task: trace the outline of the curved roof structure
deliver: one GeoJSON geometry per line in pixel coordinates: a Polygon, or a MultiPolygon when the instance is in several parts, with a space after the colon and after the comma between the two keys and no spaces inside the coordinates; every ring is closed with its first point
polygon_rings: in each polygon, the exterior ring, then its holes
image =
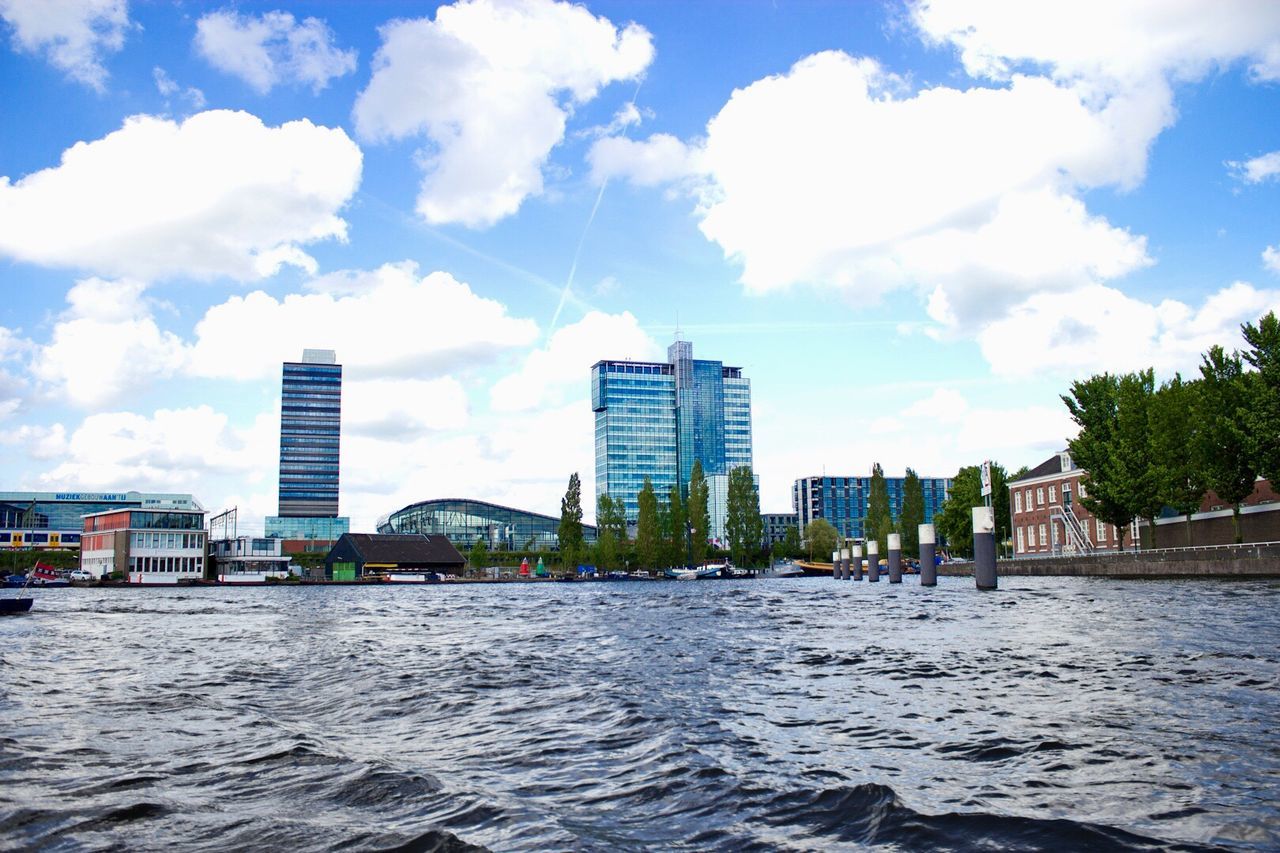
{"type": "MultiPolygon", "coordinates": [[[[558,550],[558,534],[560,518],[475,499],[463,498],[444,498],[416,502],[385,516],[378,521],[379,533],[422,533],[430,535],[445,535],[457,547],[464,549],[472,547],[479,538],[489,550],[558,550]]],[[[586,542],[595,542],[596,527],[584,524],[583,532],[586,542]]]]}

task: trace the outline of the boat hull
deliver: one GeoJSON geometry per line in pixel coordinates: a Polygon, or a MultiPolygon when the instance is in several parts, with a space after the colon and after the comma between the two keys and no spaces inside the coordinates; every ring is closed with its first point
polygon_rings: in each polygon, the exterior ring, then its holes
{"type": "Polygon", "coordinates": [[[0,615],[7,614],[17,614],[29,612],[33,603],[33,598],[20,597],[18,598],[4,598],[0,599],[0,615]]]}

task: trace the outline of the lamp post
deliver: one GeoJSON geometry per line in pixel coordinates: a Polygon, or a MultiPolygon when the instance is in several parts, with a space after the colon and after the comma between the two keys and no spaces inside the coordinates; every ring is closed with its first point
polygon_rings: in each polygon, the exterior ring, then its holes
{"type": "Polygon", "coordinates": [[[692,545],[695,529],[691,523],[687,525],[688,536],[687,537],[688,557],[687,568],[693,568],[693,550],[692,545]]]}

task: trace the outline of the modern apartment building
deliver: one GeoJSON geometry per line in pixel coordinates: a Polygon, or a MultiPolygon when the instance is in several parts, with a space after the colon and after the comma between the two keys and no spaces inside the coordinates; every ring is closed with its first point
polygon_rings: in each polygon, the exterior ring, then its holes
{"type": "Polygon", "coordinates": [[[80,567],[101,578],[119,571],[130,584],[167,585],[204,578],[206,565],[207,536],[203,510],[140,510],[124,509],[91,514],[84,517],[81,538],[80,567]]]}
{"type": "MultiPolygon", "coordinates": [[[[797,479],[793,485],[793,505],[802,537],[806,526],[817,518],[827,519],[842,537],[860,539],[865,537],[864,523],[867,515],[871,480],[871,476],[833,476],[821,475],[797,479]]],[[[951,483],[949,478],[920,477],[924,501],[924,523],[932,523],[935,513],[939,513],[949,494],[951,483]]],[[[891,515],[896,524],[900,516],[904,492],[905,477],[885,477],[891,515]]]]}
{"type": "MultiPolygon", "coordinates": [[[[283,363],[282,382],[278,516],[266,518],[266,536],[273,538],[316,543],[316,547],[325,549],[349,530],[349,519],[339,517],[339,483],[342,368],[332,350],[305,349],[301,362],[283,363]]],[[[288,550],[297,551],[305,548],[296,547],[288,550]]]]}
{"type": "Polygon", "coordinates": [[[591,368],[592,404],[595,417],[596,491],[623,501],[628,521],[634,524],[638,516],[637,496],[648,476],[661,501],[676,482],[686,491],[695,458],[700,461],[708,482],[712,530],[706,532],[708,540],[724,539],[723,523],[729,471],[738,466],[752,466],[751,405],[750,380],[744,377],[740,368],[725,366],[722,362],[694,359],[690,341],[677,340],[669,347],[667,362],[599,361],[591,368]]]}
{"type": "Polygon", "coordinates": [[[131,508],[144,509],[175,509],[204,510],[191,494],[166,494],[130,492],[19,492],[0,492],[0,548],[73,549],[80,547],[84,516],[102,511],[131,508]]]}
{"type": "Polygon", "coordinates": [[[794,513],[762,513],[762,519],[764,530],[764,543],[768,545],[785,540],[787,529],[798,525],[798,514],[794,513]]]}

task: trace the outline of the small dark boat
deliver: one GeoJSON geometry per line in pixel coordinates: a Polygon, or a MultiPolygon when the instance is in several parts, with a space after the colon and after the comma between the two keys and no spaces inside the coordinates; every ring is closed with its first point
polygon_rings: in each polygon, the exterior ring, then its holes
{"type": "Polygon", "coordinates": [[[0,615],[25,613],[31,610],[33,599],[29,597],[15,597],[13,598],[0,598],[0,615]]]}

